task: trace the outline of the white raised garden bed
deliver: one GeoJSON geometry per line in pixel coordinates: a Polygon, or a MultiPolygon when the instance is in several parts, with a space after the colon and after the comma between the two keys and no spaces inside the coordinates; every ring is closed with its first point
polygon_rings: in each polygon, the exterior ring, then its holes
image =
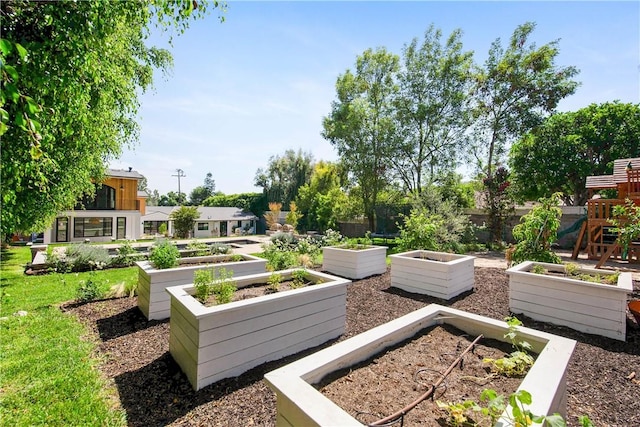
{"type": "Polygon", "coordinates": [[[323,247],[323,270],[344,277],[352,279],[359,279],[386,272],[386,247],[369,245],[365,247],[356,249],[351,249],[345,246],[331,246],[323,247]]]}
{"type": "MultiPolygon", "coordinates": [[[[307,278],[321,283],[300,288],[210,307],[204,306],[192,296],[194,290],[192,284],[168,288],[167,292],[171,295],[171,312],[169,345],[170,353],[183,370],[195,390],[225,378],[238,375],[264,362],[277,359],[324,343],[343,334],[345,328],[346,310],[346,288],[349,280],[314,271],[307,271],[307,278]]],[[[235,278],[237,288],[265,282],[272,273],[264,273],[235,278]]],[[[291,277],[292,269],[277,272],[286,280],[291,277]]]]}
{"type": "Polygon", "coordinates": [[[408,292],[424,294],[447,300],[452,298],[466,291],[472,290],[474,286],[474,257],[469,256],[422,250],[415,250],[391,255],[391,286],[399,288],[408,292]]]}
{"type": "MultiPolygon", "coordinates": [[[[626,331],[626,317],[627,295],[632,292],[632,277],[630,272],[621,273],[615,285],[588,282],[571,278],[532,273],[531,269],[537,264],[549,271],[562,273],[566,271],[564,265],[526,261],[507,270],[509,277],[509,308],[514,313],[521,313],[536,320],[567,326],[579,331],[625,341],[626,331]]],[[[604,276],[615,274],[610,271],[585,268],[579,271],[583,273],[604,276]]]]}
{"type": "MultiPolygon", "coordinates": [[[[482,334],[487,338],[505,341],[503,336],[508,330],[507,323],[434,304],[426,307],[384,324],[264,375],[266,382],[277,395],[277,426],[362,426],[362,424],[312,386],[328,374],[354,365],[371,357],[389,347],[413,336],[420,331],[431,326],[446,323],[475,336],[482,334]]],[[[538,356],[533,366],[520,385],[519,390],[525,390],[532,394],[532,405],[528,408],[536,415],[558,413],[566,415],[566,376],[567,366],[574,349],[576,341],[524,327],[519,327],[517,336],[530,343],[538,356]]],[[[507,425],[499,421],[498,426],[507,425]]]]}
{"type": "Polygon", "coordinates": [[[219,262],[231,259],[232,255],[215,255],[199,257],[181,258],[179,267],[164,269],[156,269],[150,261],[135,262],[139,270],[137,294],[138,306],[148,320],[159,320],[168,318],[170,314],[170,296],[164,291],[167,287],[193,283],[194,272],[198,270],[216,268],[224,268],[228,271],[233,271],[234,276],[238,276],[261,273],[266,271],[266,260],[250,255],[241,255],[244,261],[235,261],[219,262]]]}

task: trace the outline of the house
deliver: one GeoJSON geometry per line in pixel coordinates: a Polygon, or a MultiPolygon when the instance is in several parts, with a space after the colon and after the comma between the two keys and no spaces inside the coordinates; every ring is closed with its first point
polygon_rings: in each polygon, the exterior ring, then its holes
{"type": "Polygon", "coordinates": [[[106,175],[106,179],[100,184],[96,185],[95,198],[82,200],[74,210],[66,211],[59,214],[52,227],[44,232],[43,243],[71,242],[94,241],[109,241],[113,239],[138,238],[141,234],[141,217],[145,214],[147,194],[138,190],[138,182],[144,176],[130,168],[126,170],[108,169],[106,175]]]}
{"type": "MultiPolygon", "coordinates": [[[[236,234],[255,234],[257,217],[253,213],[241,211],[242,209],[234,207],[198,207],[199,217],[195,222],[191,237],[198,238],[229,236],[236,234]]],[[[144,235],[151,236],[158,234],[159,227],[164,223],[167,227],[167,233],[172,236],[174,232],[173,222],[170,217],[172,211],[179,208],[179,206],[154,206],[152,207],[147,207],[147,213],[141,217],[144,235]]]]}

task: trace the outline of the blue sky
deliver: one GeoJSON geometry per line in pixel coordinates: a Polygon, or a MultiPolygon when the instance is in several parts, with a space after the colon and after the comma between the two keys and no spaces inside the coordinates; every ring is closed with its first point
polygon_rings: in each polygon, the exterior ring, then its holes
{"type": "Polygon", "coordinates": [[[166,45],[166,36],[152,35],[153,44],[170,49],[174,57],[174,69],[166,77],[157,72],[155,87],[141,97],[139,142],[110,165],[116,168],[132,167],[147,177],[150,189],[157,189],[162,194],[177,190],[177,179],[172,176],[179,167],[187,176],[181,179],[181,191],[187,193],[203,182],[208,171],[212,173],[218,190],[228,194],[261,190],[253,185],[256,169],[267,166],[269,157],[283,154],[287,148],[311,152],[316,160],[337,160],[337,155],[330,144],[320,136],[322,118],[328,114],[335,95],[336,78],[354,65],[357,56],[369,48],[383,47],[399,56],[404,45],[416,37],[420,40],[432,22],[446,36],[456,28],[462,28],[464,49],[473,50],[476,63],[483,63],[492,41],[499,37],[506,43],[516,26],[530,20],[537,24],[532,39],[538,46],[560,38],[560,52],[556,63],[563,66],[572,65],[581,69],[576,79],[582,83],[576,93],[561,102],[559,111],[573,111],[591,104],[609,101],[640,102],[640,2],[272,2],[244,2],[230,1],[224,23],[219,23],[215,9],[206,19],[194,22],[184,34],[173,38],[173,48],[166,45]]]}

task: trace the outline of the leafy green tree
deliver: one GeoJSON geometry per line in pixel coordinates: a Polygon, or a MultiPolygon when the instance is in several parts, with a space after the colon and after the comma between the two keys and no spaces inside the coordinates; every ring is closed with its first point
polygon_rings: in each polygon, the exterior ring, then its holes
{"type": "Polygon", "coordinates": [[[262,193],[243,193],[226,195],[222,193],[218,193],[206,199],[203,203],[204,206],[233,207],[239,208],[246,212],[250,212],[261,218],[263,213],[268,209],[268,205],[266,195],[262,193]]]}
{"type": "Polygon", "coordinates": [[[487,228],[490,234],[490,239],[489,245],[494,244],[501,246],[503,241],[502,237],[506,221],[512,216],[515,209],[515,203],[508,170],[501,166],[489,177],[483,178],[484,196],[486,205],[485,209],[488,214],[487,221],[487,228]]]}
{"type": "Polygon", "coordinates": [[[459,155],[465,148],[465,132],[470,124],[470,99],[469,94],[473,64],[472,51],[462,51],[461,30],[454,30],[445,42],[441,42],[442,32],[432,26],[425,32],[423,43],[419,46],[417,38],[403,48],[402,69],[398,75],[399,91],[395,100],[400,138],[397,147],[396,155],[392,156],[395,172],[409,191],[420,192],[423,185],[433,182],[439,175],[454,169],[458,163],[459,155]]]}
{"type": "Polygon", "coordinates": [[[513,228],[513,235],[517,243],[507,251],[507,258],[510,263],[517,264],[527,260],[560,264],[561,258],[551,250],[551,245],[557,238],[557,232],[560,225],[560,219],[562,215],[562,211],[558,206],[560,203],[560,194],[555,193],[549,198],[540,198],[540,204],[533,207],[532,210],[521,218],[520,223],[513,228]]]}
{"type": "Polygon", "coordinates": [[[614,101],[601,104],[592,104],[575,112],[558,113],[545,120],[543,124],[526,134],[512,146],[509,159],[514,187],[519,197],[526,200],[533,200],[559,192],[563,193],[563,201],[568,205],[585,205],[588,195],[585,187],[587,176],[612,174],[614,159],[640,157],[640,105],[614,101]]]}
{"type": "Polygon", "coordinates": [[[257,170],[254,181],[256,186],[262,188],[269,201],[275,201],[287,206],[296,198],[299,188],[309,181],[313,167],[313,157],[311,153],[302,152],[302,150],[286,150],[284,156],[271,156],[266,170],[261,168],[257,170]]]}
{"type": "Polygon", "coordinates": [[[375,231],[375,208],[379,192],[383,190],[390,180],[392,148],[396,139],[395,112],[393,101],[398,89],[395,81],[399,66],[399,57],[379,47],[374,51],[369,49],[357,57],[355,71],[348,70],[338,77],[336,85],[337,100],[333,102],[330,114],[323,119],[323,135],[337,150],[344,165],[360,188],[364,212],[368,219],[370,231],[375,231]]]}
{"type": "Polygon", "coordinates": [[[152,84],[153,68],[166,70],[173,61],[167,51],[145,45],[152,24],[184,31],[192,17],[204,16],[206,10],[218,7],[218,2],[194,2],[190,0],[154,0],[149,2],[129,1],[113,2],[104,0],[43,2],[18,0],[0,2],[0,51],[2,95],[0,99],[1,167],[2,196],[1,231],[3,235],[16,231],[38,231],[50,226],[57,213],[72,208],[83,195],[93,195],[95,182],[99,182],[104,178],[105,162],[118,156],[122,146],[137,140],[138,128],[135,119],[139,104],[138,96],[152,84]]]}
{"type": "Polygon", "coordinates": [[[175,232],[177,237],[184,238],[190,237],[190,233],[193,229],[195,221],[199,218],[200,215],[196,206],[183,206],[173,211],[170,215],[170,219],[173,220],[175,232]]]}
{"type": "Polygon", "coordinates": [[[204,182],[204,187],[208,189],[209,191],[209,196],[215,194],[216,186],[215,181],[212,177],[212,173],[208,172],[206,175],[204,182]]]}
{"type": "Polygon", "coordinates": [[[481,189],[479,182],[462,182],[462,175],[452,171],[449,172],[440,177],[435,184],[442,196],[443,200],[450,200],[458,207],[463,209],[468,208],[473,208],[475,205],[475,191],[481,189]]]}
{"type": "Polygon", "coordinates": [[[196,186],[191,192],[189,196],[189,203],[194,206],[198,206],[202,205],[203,201],[212,195],[207,187],[203,186],[196,186]]]}
{"type": "Polygon", "coordinates": [[[187,202],[186,195],[183,193],[178,193],[171,191],[165,195],[161,195],[158,200],[158,206],[172,206],[185,205],[187,202]]]}
{"type": "Polygon", "coordinates": [[[303,215],[301,226],[306,230],[316,230],[323,232],[329,228],[336,229],[338,220],[343,202],[346,197],[341,188],[342,177],[343,175],[340,166],[335,163],[320,161],[315,166],[309,183],[301,187],[298,194],[297,205],[300,211],[303,215]]]}
{"type": "MultiPolygon", "coordinates": [[[[492,43],[484,68],[478,71],[474,89],[474,99],[476,120],[473,131],[473,154],[485,180],[492,181],[496,165],[501,164],[509,144],[514,140],[541,123],[546,117],[552,113],[563,98],[574,93],[579,84],[571,79],[579,72],[575,67],[560,67],[555,64],[559,49],[557,40],[537,47],[528,40],[535,27],[534,23],[528,22],[516,28],[505,50],[498,39],[492,43]]],[[[489,222],[499,220],[503,213],[490,210],[502,204],[487,200],[489,222]]],[[[500,240],[500,235],[492,235],[492,241],[500,240]]],[[[487,197],[493,197],[492,192],[486,192],[487,197]]],[[[500,227],[492,227],[492,231],[497,231],[500,227]]]]}

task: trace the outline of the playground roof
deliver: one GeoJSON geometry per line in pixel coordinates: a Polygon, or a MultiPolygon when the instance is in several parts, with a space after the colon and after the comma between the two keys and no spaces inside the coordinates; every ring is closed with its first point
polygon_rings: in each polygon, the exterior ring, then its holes
{"type": "Polygon", "coordinates": [[[597,189],[616,188],[617,184],[627,182],[626,166],[631,162],[632,169],[640,169],[640,158],[627,158],[625,159],[618,159],[614,161],[614,169],[612,175],[608,175],[588,176],[586,179],[586,188],[591,189],[597,189]]]}

